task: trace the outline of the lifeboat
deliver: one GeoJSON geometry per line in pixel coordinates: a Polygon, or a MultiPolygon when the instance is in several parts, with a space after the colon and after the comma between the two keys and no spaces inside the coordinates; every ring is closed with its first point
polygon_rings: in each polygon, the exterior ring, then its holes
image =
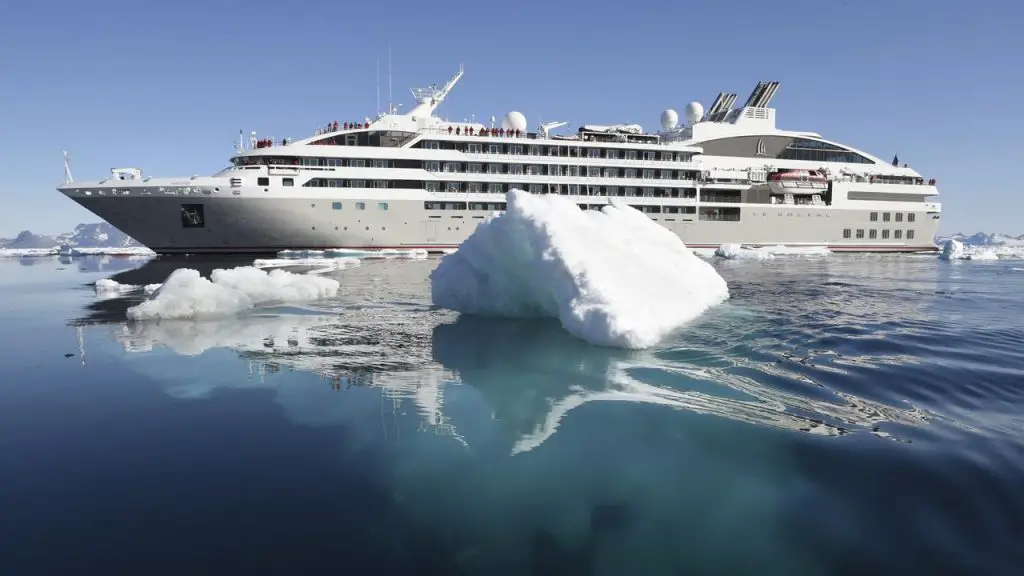
{"type": "Polygon", "coordinates": [[[778,194],[818,194],[828,190],[828,179],[820,172],[814,170],[792,169],[790,170],[781,170],[768,175],[767,182],[772,192],[778,194]]]}

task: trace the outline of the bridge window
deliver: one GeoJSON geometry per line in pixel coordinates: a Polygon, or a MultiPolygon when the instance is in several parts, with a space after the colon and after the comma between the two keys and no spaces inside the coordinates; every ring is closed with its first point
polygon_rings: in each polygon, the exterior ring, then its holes
{"type": "Polygon", "coordinates": [[[269,177],[258,177],[257,180],[257,185],[260,186],[269,186],[269,177]]]}
{"type": "Polygon", "coordinates": [[[851,238],[851,229],[844,229],[843,232],[843,239],[847,239],[851,238]]]}
{"type": "Polygon", "coordinates": [[[914,239],[914,230],[910,229],[912,230],[907,230],[906,235],[906,240],[910,240],[914,239]]]}
{"type": "Polygon", "coordinates": [[[856,232],[856,238],[859,239],[863,239],[864,237],[864,229],[857,229],[856,232]]]}
{"type": "Polygon", "coordinates": [[[822,162],[840,162],[851,163],[874,164],[873,161],[857,153],[839,146],[821,141],[803,138],[796,138],[779,154],[778,159],[798,160],[822,162]]]}
{"type": "Polygon", "coordinates": [[[915,214],[913,213],[908,213],[907,216],[907,222],[915,222],[915,214]]]}

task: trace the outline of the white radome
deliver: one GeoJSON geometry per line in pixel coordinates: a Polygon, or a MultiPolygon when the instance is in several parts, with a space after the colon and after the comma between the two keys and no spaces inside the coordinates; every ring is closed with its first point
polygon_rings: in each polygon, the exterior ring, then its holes
{"type": "Polygon", "coordinates": [[[686,119],[688,124],[693,125],[700,121],[704,115],[704,109],[700,102],[694,101],[688,104],[685,110],[686,119]]]}
{"type": "Polygon", "coordinates": [[[670,130],[676,128],[678,124],[678,113],[672,109],[667,109],[661,113],[661,125],[664,130],[670,130]]]}
{"type": "Polygon", "coordinates": [[[518,130],[521,132],[525,132],[527,128],[527,121],[524,115],[517,111],[510,111],[502,121],[502,127],[506,130],[518,130]]]}

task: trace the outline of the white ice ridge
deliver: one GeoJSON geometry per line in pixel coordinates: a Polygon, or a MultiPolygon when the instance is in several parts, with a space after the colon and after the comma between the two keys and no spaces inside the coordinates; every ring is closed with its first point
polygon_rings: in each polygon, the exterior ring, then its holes
{"type": "Polygon", "coordinates": [[[949,239],[944,242],[939,258],[943,260],[961,260],[992,261],[1004,259],[1009,260],[1024,260],[1024,251],[1016,246],[966,246],[957,239],[949,239]]]}
{"type": "Polygon", "coordinates": [[[142,247],[111,247],[89,248],[68,247],[41,248],[0,248],[0,258],[37,258],[59,256],[90,256],[97,255],[120,256],[136,256],[151,257],[156,254],[148,248],[142,247]]]}
{"type": "Polygon", "coordinates": [[[427,251],[423,249],[413,249],[403,250],[393,249],[365,250],[341,248],[320,250],[285,250],[278,252],[279,259],[339,258],[343,257],[367,259],[393,259],[397,258],[416,259],[421,259],[429,257],[427,251]]]}
{"type": "Polygon", "coordinates": [[[531,195],[518,189],[507,192],[507,212],[487,217],[453,254],[444,256],[431,275],[431,294],[435,305],[465,313],[512,317],[557,317],[568,332],[594,345],[641,349],[652,346],[673,331],[729,297],[728,285],[711,264],[697,257],[676,235],[655,223],[644,214],[615,199],[600,211],[583,211],[567,199],[556,195],[531,195]]]}
{"type": "Polygon", "coordinates": [[[96,281],[94,288],[97,295],[117,295],[141,291],[145,294],[149,295],[156,291],[161,285],[159,284],[152,284],[143,286],[128,284],[122,284],[110,279],[101,279],[96,281]]]}
{"type": "Polygon", "coordinates": [[[128,309],[127,316],[132,320],[175,319],[195,319],[227,316],[262,305],[308,302],[335,296],[340,286],[338,281],[323,277],[292,273],[278,269],[267,272],[254,267],[239,267],[232,269],[217,269],[212,272],[210,279],[203,278],[197,270],[182,268],[174,271],[160,287],[145,301],[128,309]]]}
{"type": "Polygon", "coordinates": [[[778,256],[825,256],[832,253],[827,247],[819,246],[789,246],[781,245],[765,246],[756,248],[746,247],[739,244],[722,244],[715,250],[714,255],[725,259],[748,260],[771,260],[778,256]]]}
{"type": "Polygon", "coordinates": [[[325,258],[323,257],[310,257],[300,258],[297,257],[293,258],[257,259],[253,262],[253,266],[261,269],[303,266],[315,268],[305,273],[310,274],[323,274],[360,265],[362,261],[358,258],[346,257],[325,258]]]}

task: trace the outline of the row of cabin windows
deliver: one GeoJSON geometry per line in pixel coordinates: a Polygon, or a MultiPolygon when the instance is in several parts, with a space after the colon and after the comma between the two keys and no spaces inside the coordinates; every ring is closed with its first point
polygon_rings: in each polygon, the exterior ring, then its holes
{"type": "MultiPolygon", "coordinates": [[[[561,165],[535,165],[490,163],[486,165],[486,174],[541,175],[576,177],[584,176],[589,177],[640,179],[697,180],[700,173],[694,170],[644,169],[591,166],[561,165]]],[[[475,163],[424,161],[423,168],[430,172],[461,173],[484,173],[484,163],[475,163]]]]}
{"type": "MultiPolygon", "coordinates": [[[[903,230],[897,229],[892,231],[893,239],[899,240],[903,238],[903,230]]],[[[878,235],[878,230],[874,229],[870,229],[868,232],[868,238],[873,239],[877,239],[878,235]]],[[[881,239],[890,239],[890,230],[886,229],[881,229],[881,239]]],[[[850,239],[852,236],[852,229],[843,229],[843,239],[850,239]]],[[[865,236],[865,229],[856,229],[856,239],[863,239],[865,236]]],[[[915,236],[915,231],[909,228],[906,232],[906,240],[912,240],[915,236]]]]}
{"type": "MultiPolygon", "coordinates": [[[[504,211],[507,203],[453,202],[425,201],[423,207],[427,210],[468,210],[473,210],[504,211]]],[[[660,206],[632,205],[630,206],[644,213],[653,214],[696,214],[696,208],[692,206],[660,206]]],[[[580,209],[594,209],[598,210],[607,204],[579,204],[580,209]]]]}
{"type": "Polygon", "coordinates": [[[325,178],[314,178],[304,183],[303,187],[323,187],[346,188],[376,188],[380,189],[384,188],[401,189],[422,189],[425,182],[410,180],[352,180],[325,178]]]}
{"type": "MultiPolygon", "coordinates": [[[[257,165],[325,167],[424,169],[431,172],[468,173],[485,173],[485,165],[481,163],[474,163],[427,161],[406,159],[373,159],[310,157],[278,158],[266,156],[235,157],[232,161],[236,166],[249,165],[257,165]]],[[[518,174],[564,176],[574,177],[585,176],[590,177],[697,180],[700,172],[693,170],[645,169],[593,166],[565,165],[538,165],[487,163],[486,174],[518,174]]]]}
{"type": "MultiPolygon", "coordinates": [[[[916,217],[916,213],[907,213],[906,218],[906,222],[915,222],[916,217]]],[[[882,222],[890,222],[891,213],[885,211],[882,215],[882,222]]],[[[879,214],[878,212],[870,212],[870,221],[877,222],[879,214]]],[[[903,213],[895,213],[895,222],[903,222],[903,213]]]]}
{"type": "MultiPolygon", "coordinates": [[[[355,209],[361,211],[366,209],[366,202],[358,201],[354,203],[355,209]]],[[[332,204],[332,210],[343,210],[343,203],[335,200],[332,204]]],[[[388,202],[378,202],[377,205],[378,210],[382,210],[384,211],[388,210],[388,202]]]]}
{"type": "Polygon", "coordinates": [[[593,186],[574,184],[508,183],[450,182],[426,181],[422,183],[425,190],[437,193],[441,192],[494,193],[503,193],[513,189],[521,189],[536,194],[583,195],[592,196],[647,197],[682,198],[696,198],[698,192],[694,189],[641,187],[593,186]]]}
{"type": "Polygon", "coordinates": [[[672,161],[687,162],[691,161],[693,154],[688,152],[622,149],[618,148],[603,148],[579,146],[552,146],[494,143],[460,142],[425,140],[418,143],[417,147],[435,150],[453,150],[474,154],[502,154],[559,157],[575,157],[655,161],[672,161]]]}

